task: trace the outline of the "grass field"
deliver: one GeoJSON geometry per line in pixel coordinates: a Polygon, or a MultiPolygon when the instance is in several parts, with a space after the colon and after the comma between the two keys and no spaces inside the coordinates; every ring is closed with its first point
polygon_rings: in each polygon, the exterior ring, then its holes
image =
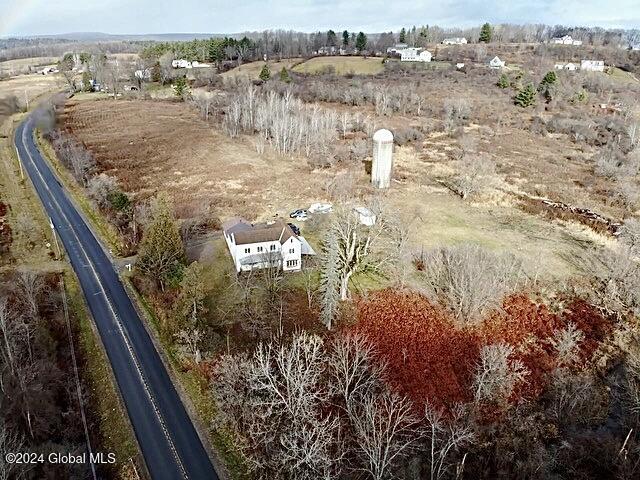
{"type": "MultiPolygon", "coordinates": [[[[245,76],[251,79],[258,79],[265,62],[261,61],[256,61],[243,64],[239,67],[234,68],[222,74],[222,78],[245,76]]],[[[268,61],[267,63],[273,77],[277,76],[283,67],[289,70],[304,59],[298,58],[292,58],[290,59],[284,59],[280,61],[268,61]]]]}
{"type": "Polygon", "coordinates": [[[25,105],[27,100],[31,102],[41,95],[54,90],[60,89],[64,87],[64,79],[58,75],[41,75],[33,74],[14,77],[0,81],[0,98],[11,96],[16,96],[21,105],[25,105]]]}
{"type": "Polygon", "coordinates": [[[33,71],[40,67],[54,64],[60,59],[57,57],[35,57],[31,58],[17,59],[0,62],[0,76],[7,74],[11,76],[25,73],[29,73],[30,69],[33,71]]]}
{"type": "Polygon", "coordinates": [[[381,58],[369,58],[350,56],[326,56],[324,57],[314,57],[294,67],[293,71],[298,73],[313,74],[320,73],[329,69],[333,68],[336,74],[341,75],[351,74],[362,75],[372,75],[381,72],[384,68],[381,58]]]}

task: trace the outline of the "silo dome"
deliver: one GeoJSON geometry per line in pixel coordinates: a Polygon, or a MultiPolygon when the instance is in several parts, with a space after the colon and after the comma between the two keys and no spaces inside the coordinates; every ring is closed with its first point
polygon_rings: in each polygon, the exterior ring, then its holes
{"type": "Polygon", "coordinates": [[[376,142],[383,142],[387,143],[389,142],[393,142],[393,136],[392,132],[386,129],[380,129],[375,132],[373,136],[373,141],[376,142]]]}
{"type": "Polygon", "coordinates": [[[371,180],[374,187],[379,188],[389,188],[392,174],[392,168],[393,162],[392,158],[393,152],[393,135],[388,129],[380,129],[373,134],[373,158],[371,176],[371,180]]]}

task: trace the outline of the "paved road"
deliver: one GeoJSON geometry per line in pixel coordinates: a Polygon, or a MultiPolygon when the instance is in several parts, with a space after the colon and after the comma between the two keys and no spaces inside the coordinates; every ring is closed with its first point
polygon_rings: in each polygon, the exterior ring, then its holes
{"type": "Polygon", "coordinates": [[[34,120],[29,117],[16,131],[15,142],[20,158],[62,242],[78,278],[105,348],[150,474],[153,479],[218,479],[208,456],[156,350],[109,259],[92,233],[67,196],[63,188],[40,153],[33,139],[34,120]]]}

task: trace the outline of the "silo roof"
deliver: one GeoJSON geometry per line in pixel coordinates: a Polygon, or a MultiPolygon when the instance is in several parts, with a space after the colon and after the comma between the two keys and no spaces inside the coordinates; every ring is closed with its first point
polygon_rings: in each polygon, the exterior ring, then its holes
{"type": "Polygon", "coordinates": [[[393,135],[390,130],[384,129],[380,129],[375,132],[373,136],[373,140],[375,141],[382,142],[393,142],[393,135]]]}

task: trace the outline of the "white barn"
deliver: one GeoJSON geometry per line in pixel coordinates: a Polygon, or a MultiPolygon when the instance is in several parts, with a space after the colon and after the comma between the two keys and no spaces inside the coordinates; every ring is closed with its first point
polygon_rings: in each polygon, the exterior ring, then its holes
{"type": "Polygon", "coordinates": [[[577,65],[573,63],[570,62],[565,64],[563,63],[555,64],[555,69],[558,70],[564,70],[573,71],[577,70],[577,65]]]}
{"type": "Polygon", "coordinates": [[[584,71],[591,71],[604,72],[604,61],[596,60],[583,60],[582,59],[580,68],[584,71]]]}
{"type": "Polygon", "coordinates": [[[190,61],[183,59],[176,59],[172,61],[172,67],[175,68],[185,68],[190,69],[192,68],[192,64],[190,61]]]}
{"type": "Polygon", "coordinates": [[[442,44],[447,45],[458,45],[467,44],[468,42],[466,38],[464,37],[454,37],[450,38],[447,38],[442,41],[442,44]]]}
{"type": "Polygon", "coordinates": [[[400,51],[401,57],[401,61],[406,62],[431,62],[432,54],[428,51],[420,48],[414,47],[410,47],[404,49],[400,51]]]}
{"type": "Polygon", "coordinates": [[[582,45],[583,42],[579,40],[575,40],[569,35],[564,35],[566,36],[552,38],[551,43],[555,44],[570,45],[578,46],[582,45]]]}
{"type": "Polygon", "coordinates": [[[403,50],[409,47],[406,43],[399,43],[395,45],[395,46],[387,48],[387,54],[395,55],[400,54],[402,50],[403,50]]]}
{"type": "Polygon", "coordinates": [[[274,267],[280,267],[284,271],[297,271],[301,269],[302,243],[287,223],[281,219],[271,223],[252,224],[241,218],[236,217],[231,219],[223,224],[224,237],[233,260],[237,272],[274,267]]]}

